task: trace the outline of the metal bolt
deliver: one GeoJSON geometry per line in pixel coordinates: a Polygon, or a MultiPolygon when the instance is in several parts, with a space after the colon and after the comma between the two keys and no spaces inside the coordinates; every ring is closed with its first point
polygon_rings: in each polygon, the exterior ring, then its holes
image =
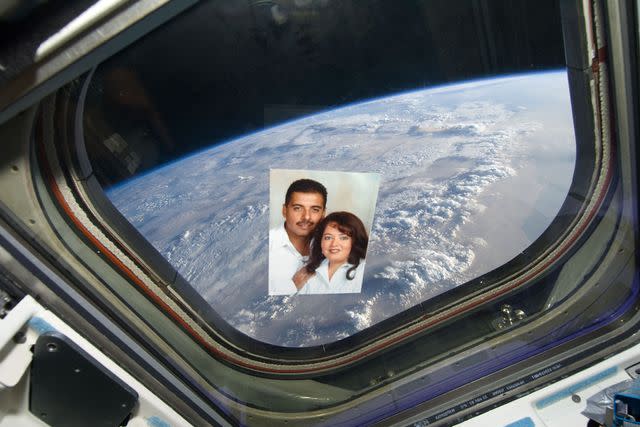
{"type": "Polygon", "coordinates": [[[24,332],[20,331],[16,333],[13,338],[13,342],[17,344],[21,344],[26,342],[26,336],[24,332]]]}

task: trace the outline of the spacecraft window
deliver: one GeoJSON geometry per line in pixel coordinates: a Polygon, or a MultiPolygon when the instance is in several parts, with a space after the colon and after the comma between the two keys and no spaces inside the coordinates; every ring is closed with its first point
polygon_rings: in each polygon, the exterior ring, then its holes
{"type": "MultiPolygon", "coordinates": [[[[95,69],[84,102],[84,142],[94,173],[112,204],[208,305],[233,327],[254,339],[283,347],[315,346],[343,339],[420,305],[444,304],[488,288],[539,255],[574,214],[566,210],[566,200],[575,179],[577,153],[558,2],[408,2],[401,4],[315,1],[299,2],[204,2],[95,69]],[[362,286],[346,293],[307,291],[311,287],[271,292],[269,278],[272,270],[302,267],[305,248],[280,240],[291,256],[272,250],[275,230],[286,232],[285,197],[287,185],[300,177],[323,181],[328,192],[325,214],[337,211],[363,212],[369,242],[360,263],[362,286]],[[291,171],[288,183],[274,183],[273,170],[291,171]],[[537,24],[536,16],[549,23],[544,29],[537,24]],[[358,205],[368,191],[365,210],[358,205]],[[377,176],[376,187],[364,177],[377,176]]],[[[301,238],[306,240],[321,217],[309,220],[301,238]]]]}

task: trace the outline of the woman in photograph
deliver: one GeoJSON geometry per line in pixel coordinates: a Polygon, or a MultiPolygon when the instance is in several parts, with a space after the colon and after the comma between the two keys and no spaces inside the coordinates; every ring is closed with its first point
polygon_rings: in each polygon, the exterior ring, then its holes
{"type": "Polygon", "coordinates": [[[323,294],[346,293],[359,293],[361,289],[368,239],[366,228],[360,219],[352,213],[346,212],[335,212],[326,216],[317,226],[314,233],[309,260],[305,266],[295,274],[293,279],[297,286],[304,283],[297,294],[323,294]]]}

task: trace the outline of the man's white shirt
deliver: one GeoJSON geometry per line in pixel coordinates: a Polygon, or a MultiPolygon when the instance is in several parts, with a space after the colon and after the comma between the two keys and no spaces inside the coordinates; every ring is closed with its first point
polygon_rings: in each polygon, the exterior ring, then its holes
{"type": "Polygon", "coordinates": [[[298,291],[292,279],[293,275],[307,262],[308,257],[302,256],[292,244],[284,227],[284,223],[277,228],[269,231],[269,295],[292,295],[298,291]]]}
{"type": "Polygon", "coordinates": [[[330,279],[328,276],[328,260],[324,259],[320,265],[316,270],[315,275],[311,277],[298,293],[300,295],[321,294],[357,293],[361,292],[365,263],[362,259],[355,271],[355,274],[352,280],[347,279],[346,273],[354,265],[346,263],[338,268],[330,279]]]}

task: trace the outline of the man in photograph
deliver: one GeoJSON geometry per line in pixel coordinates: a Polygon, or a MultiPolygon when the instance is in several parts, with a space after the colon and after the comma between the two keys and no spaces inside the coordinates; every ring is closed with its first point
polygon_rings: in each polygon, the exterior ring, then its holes
{"type": "Polygon", "coordinates": [[[275,229],[271,229],[269,235],[269,295],[292,295],[298,290],[292,279],[293,275],[307,262],[310,251],[311,238],[318,223],[324,218],[327,199],[327,191],[324,185],[311,179],[300,179],[293,182],[287,190],[282,208],[283,223],[275,229]]]}

